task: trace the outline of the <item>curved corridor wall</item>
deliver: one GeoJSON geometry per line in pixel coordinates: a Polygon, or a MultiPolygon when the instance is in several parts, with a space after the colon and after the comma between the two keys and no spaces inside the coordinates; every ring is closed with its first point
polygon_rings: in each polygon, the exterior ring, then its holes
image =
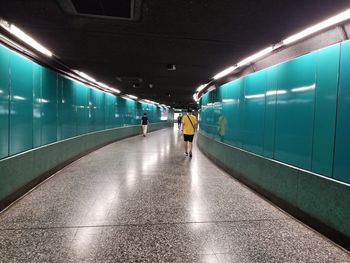
{"type": "Polygon", "coordinates": [[[24,190],[38,182],[41,176],[58,169],[64,163],[78,157],[82,154],[110,142],[140,133],[139,126],[143,112],[147,112],[150,122],[150,130],[160,129],[171,124],[174,115],[171,110],[118,97],[90,87],[80,82],[68,78],[50,69],[40,65],[0,44],[0,209],[14,199],[14,194],[18,197],[24,190]]]}
{"type": "Polygon", "coordinates": [[[200,126],[200,137],[198,142],[202,150],[247,183],[274,200],[278,200],[319,224],[330,233],[336,234],[350,243],[350,186],[350,163],[347,158],[350,154],[350,88],[350,42],[347,41],[291,60],[243,77],[222,85],[216,89],[203,95],[201,99],[200,126]]]}

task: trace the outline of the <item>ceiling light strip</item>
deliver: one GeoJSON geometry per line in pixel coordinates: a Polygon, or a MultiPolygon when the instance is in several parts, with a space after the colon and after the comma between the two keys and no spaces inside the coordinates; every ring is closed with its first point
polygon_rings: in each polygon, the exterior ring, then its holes
{"type": "Polygon", "coordinates": [[[289,37],[282,41],[284,45],[287,45],[297,41],[301,39],[311,35],[322,30],[340,23],[350,19],[350,9],[347,10],[322,22],[308,28],[296,34],[289,37]]]}
{"type": "Polygon", "coordinates": [[[220,72],[213,77],[216,80],[228,75],[234,71],[239,67],[236,66],[230,66],[230,67],[220,72]]]}
{"type": "Polygon", "coordinates": [[[47,56],[52,57],[53,55],[53,53],[42,45],[16,26],[12,24],[10,24],[6,21],[1,19],[0,22],[0,26],[6,30],[10,33],[29,45],[38,51],[47,56]]]}
{"type": "MultiPolygon", "coordinates": [[[[244,66],[249,64],[263,57],[284,45],[288,45],[322,30],[340,23],[350,19],[350,9],[347,10],[322,22],[308,28],[298,33],[287,38],[281,42],[275,45],[262,50],[253,55],[250,56],[237,63],[237,65],[230,67],[215,75],[213,78],[215,80],[219,79],[230,74],[237,69],[244,66]]],[[[197,89],[198,93],[202,91],[197,89]]]]}
{"type": "Polygon", "coordinates": [[[138,97],[133,95],[127,94],[126,95],[127,97],[133,99],[133,100],[137,100],[138,98],[138,97]]]}
{"type": "MultiPolygon", "coordinates": [[[[32,47],[36,50],[52,58],[53,53],[38,42],[23,31],[14,25],[9,23],[1,18],[0,20],[0,26],[13,35],[18,38],[32,47]]],[[[96,81],[96,79],[83,72],[76,70],[72,70],[82,78],[72,76],[74,80],[76,78],[83,83],[85,79],[86,80],[94,83],[101,87],[105,92],[109,92],[109,91],[120,94],[120,90],[116,89],[105,84],[101,82],[96,81]]],[[[131,99],[136,100],[139,98],[136,96],[127,94],[123,97],[131,99]]],[[[88,85],[89,88],[98,90],[97,88],[91,85],[88,85]]],[[[171,108],[171,107],[164,104],[160,106],[171,108]]],[[[26,50],[16,44],[15,42],[12,43],[24,50],[26,50]]],[[[159,103],[149,101],[153,104],[159,105],[159,103]]],[[[69,78],[71,77],[66,76],[69,78]]]]}
{"type": "Polygon", "coordinates": [[[247,65],[256,60],[261,58],[270,53],[274,50],[274,47],[272,46],[267,48],[266,48],[244,59],[238,63],[237,62],[237,67],[241,67],[247,65]]]}

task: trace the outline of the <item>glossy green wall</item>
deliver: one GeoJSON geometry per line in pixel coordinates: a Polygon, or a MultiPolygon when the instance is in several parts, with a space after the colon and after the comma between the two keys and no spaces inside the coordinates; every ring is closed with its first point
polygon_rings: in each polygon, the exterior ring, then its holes
{"type": "Polygon", "coordinates": [[[349,160],[350,152],[350,141],[349,137],[350,133],[350,42],[347,42],[342,45],[341,53],[340,68],[339,88],[338,103],[337,120],[336,139],[335,154],[334,165],[334,177],[337,179],[346,181],[350,183],[350,164],[349,160]]]}
{"type": "Polygon", "coordinates": [[[0,44],[0,159],[38,147],[88,133],[124,126],[139,125],[142,114],[146,111],[149,116],[150,123],[164,122],[169,121],[163,117],[165,111],[172,121],[172,112],[168,109],[161,109],[153,105],[144,104],[131,100],[121,98],[87,86],[77,81],[69,79],[53,70],[40,65],[0,44]]]}
{"type": "Polygon", "coordinates": [[[19,56],[15,52],[10,52],[10,101],[9,142],[9,154],[11,155],[28,150],[33,148],[33,62],[23,57],[19,56]]]}
{"type": "Polygon", "coordinates": [[[43,68],[42,73],[42,89],[41,98],[39,98],[41,102],[41,145],[45,145],[57,141],[57,133],[58,101],[58,77],[56,73],[48,69],[43,68]]]}
{"type": "Polygon", "coordinates": [[[201,131],[216,140],[221,141],[247,151],[325,176],[335,178],[345,182],[350,182],[350,163],[348,159],[350,152],[350,88],[350,42],[345,42],[311,53],[271,67],[222,85],[216,89],[203,95],[201,99],[200,126],[201,131]]]}
{"type": "Polygon", "coordinates": [[[5,50],[0,48],[0,158],[6,157],[8,155],[9,133],[9,76],[10,72],[9,65],[9,53],[5,50]]]}
{"type": "Polygon", "coordinates": [[[294,165],[298,167],[310,170],[311,166],[312,142],[313,127],[314,107],[314,101],[316,61],[316,54],[314,53],[301,57],[280,65],[277,74],[277,98],[276,102],[275,137],[275,146],[274,155],[277,160],[294,165]]]}
{"type": "Polygon", "coordinates": [[[244,90],[244,98],[242,107],[242,131],[241,138],[243,150],[244,149],[248,151],[254,152],[261,155],[263,152],[263,144],[264,134],[262,131],[264,130],[265,108],[265,96],[267,83],[266,81],[267,75],[267,71],[261,71],[250,75],[246,77],[245,81],[244,90]]]}
{"type": "Polygon", "coordinates": [[[317,53],[317,87],[315,95],[315,106],[314,127],[312,159],[312,171],[323,175],[332,176],[335,131],[336,119],[339,72],[340,45],[336,45],[317,53]]]}

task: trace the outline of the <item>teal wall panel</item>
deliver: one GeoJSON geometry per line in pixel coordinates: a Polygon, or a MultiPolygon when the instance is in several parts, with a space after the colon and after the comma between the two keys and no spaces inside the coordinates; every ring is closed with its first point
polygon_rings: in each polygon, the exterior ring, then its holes
{"type": "Polygon", "coordinates": [[[57,118],[58,114],[57,107],[57,97],[58,93],[57,84],[57,73],[51,70],[43,68],[42,73],[42,83],[41,114],[41,125],[42,129],[41,134],[41,144],[43,145],[51,143],[57,141],[57,118]]]}
{"type": "Polygon", "coordinates": [[[11,155],[31,149],[33,146],[33,63],[28,59],[18,55],[14,52],[10,52],[10,69],[11,73],[10,104],[10,127],[9,150],[10,155],[11,155]]]}
{"type": "Polygon", "coordinates": [[[286,92],[277,97],[276,122],[275,147],[275,158],[280,161],[294,165],[298,167],[310,170],[311,166],[312,143],[314,114],[314,97],[316,81],[316,53],[309,54],[282,64],[278,67],[277,78],[278,92],[286,92]]]}
{"type": "Polygon", "coordinates": [[[203,94],[200,101],[201,106],[200,121],[200,127],[199,127],[203,132],[207,133],[209,132],[208,127],[209,123],[208,116],[207,112],[208,112],[209,94],[210,93],[205,93],[207,94],[203,94]]]}
{"type": "Polygon", "coordinates": [[[270,158],[274,158],[275,131],[276,106],[277,96],[282,95],[280,94],[284,92],[277,92],[277,66],[267,69],[267,78],[266,82],[267,82],[265,102],[266,102],[265,109],[264,135],[263,152],[263,156],[270,158]]]}
{"type": "Polygon", "coordinates": [[[122,101],[125,101],[122,98],[118,97],[116,97],[115,106],[115,113],[116,119],[115,123],[116,123],[115,127],[119,127],[123,125],[123,115],[121,105],[122,101]]]}
{"type": "Polygon", "coordinates": [[[91,104],[90,106],[91,120],[90,125],[91,123],[90,131],[94,131],[101,130],[105,128],[105,97],[104,92],[98,90],[92,89],[90,91],[90,100],[91,104]]]}
{"type": "Polygon", "coordinates": [[[74,88],[76,98],[77,118],[77,133],[78,135],[82,134],[87,133],[89,132],[90,122],[90,107],[89,103],[90,93],[90,89],[86,88],[83,84],[73,81],[71,82],[74,88]]]}
{"type": "Polygon", "coordinates": [[[341,49],[340,74],[339,86],[338,105],[337,120],[336,137],[335,148],[334,171],[334,178],[350,183],[350,164],[349,160],[350,152],[350,140],[349,138],[350,130],[350,66],[350,41],[342,44],[341,49]]]}
{"type": "Polygon", "coordinates": [[[315,98],[315,116],[313,140],[312,171],[321,174],[331,177],[332,175],[335,130],[336,116],[337,94],[340,52],[340,46],[336,45],[317,52],[317,84],[315,98]]]}
{"type": "Polygon", "coordinates": [[[42,111],[41,107],[42,101],[42,72],[43,68],[39,65],[35,64],[33,64],[33,147],[38,147],[42,145],[41,139],[42,135],[42,126],[41,119],[42,111]]]}
{"type": "Polygon", "coordinates": [[[10,78],[9,73],[9,54],[5,48],[0,44],[0,159],[8,156],[9,154],[8,144],[9,140],[8,141],[9,133],[9,82],[10,78]]]}
{"type": "Polygon", "coordinates": [[[231,126],[228,126],[228,121],[227,115],[226,113],[230,111],[234,106],[234,103],[232,99],[229,99],[228,91],[228,87],[226,86],[220,86],[218,90],[218,100],[220,103],[217,108],[218,112],[217,125],[216,123],[217,129],[217,136],[220,141],[225,142],[229,142],[230,136],[231,126]]]}
{"type": "Polygon", "coordinates": [[[74,87],[74,82],[59,75],[58,100],[59,132],[60,136],[59,139],[66,139],[77,135],[77,114],[76,97],[76,93],[75,95],[76,90],[74,87]]]}
{"type": "Polygon", "coordinates": [[[132,100],[128,100],[127,98],[126,103],[126,116],[125,114],[126,120],[126,124],[131,125],[135,125],[136,123],[136,102],[132,100]]]}
{"type": "Polygon", "coordinates": [[[225,136],[225,141],[230,143],[235,146],[240,147],[242,146],[241,138],[240,134],[242,120],[241,119],[242,117],[240,113],[241,112],[240,107],[242,103],[243,91],[243,80],[236,80],[226,84],[220,88],[225,89],[223,100],[222,99],[223,105],[223,112],[226,117],[226,125],[227,131],[225,131],[226,135],[225,136]]]}
{"type": "Polygon", "coordinates": [[[105,125],[106,129],[117,127],[116,118],[116,97],[112,95],[108,94],[106,94],[105,99],[105,125]]]}
{"type": "Polygon", "coordinates": [[[242,130],[241,137],[242,144],[243,149],[259,154],[263,153],[264,126],[265,104],[265,97],[267,82],[267,75],[266,71],[261,71],[250,75],[245,78],[244,91],[244,100],[242,114],[242,130]]]}

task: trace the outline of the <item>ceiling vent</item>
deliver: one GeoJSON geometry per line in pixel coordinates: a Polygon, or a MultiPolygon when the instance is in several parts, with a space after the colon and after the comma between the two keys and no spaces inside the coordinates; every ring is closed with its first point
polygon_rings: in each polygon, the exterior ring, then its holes
{"type": "Polygon", "coordinates": [[[141,4],[142,0],[79,0],[57,0],[63,10],[67,13],[73,15],[86,16],[98,18],[112,19],[133,20],[138,20],[140,16],[141,8],[141,4]]]}

